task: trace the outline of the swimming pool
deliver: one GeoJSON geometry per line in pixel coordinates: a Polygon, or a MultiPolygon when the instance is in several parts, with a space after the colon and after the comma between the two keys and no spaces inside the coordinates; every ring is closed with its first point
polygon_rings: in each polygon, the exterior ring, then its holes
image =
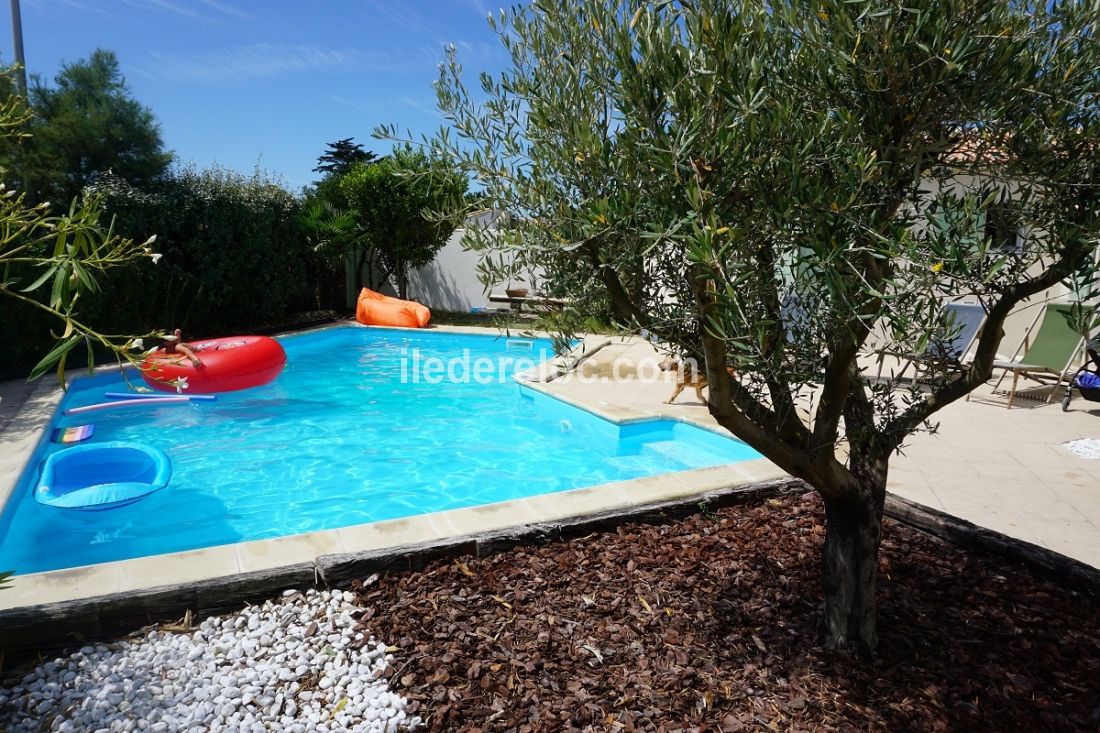
{"type": "Polygon", "coordinates": [[[284,337],[288,366],[273,384],[218,396],[217,401],[97,412],[65,417],[65,409],[104,401],[104,393],[128,388],[118,373],[75,379],[0,516],[0,569],[35,572],[329,529],[759,458],[756,452],[737,440],[668,419],[618,425],[511,381],[513,370],[552,355],[549,341],[433,332],[391,331],[350,326],[284,337]],[[165,488],[133,504],[105,511],[83,512],[39,505],[30,494],[46,455],[67,447],[48,442],[53,428],[95,423],[93,442],[126,441],[159,448],[170,457],[173,476],[165,488]]]}

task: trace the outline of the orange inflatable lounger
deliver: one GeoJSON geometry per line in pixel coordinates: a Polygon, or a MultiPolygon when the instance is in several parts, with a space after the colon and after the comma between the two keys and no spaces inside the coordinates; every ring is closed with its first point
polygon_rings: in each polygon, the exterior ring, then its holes
{"type": "Polygon", "coordinates": [[[389,326],[415,328],[423,328],[428,325],[431,315],[430,310],[425,306],[414,302],[398,299],[378,293],[367,288],[363,288],[358,298],[356,317],[358,322],[369,325],[389,326]]]}

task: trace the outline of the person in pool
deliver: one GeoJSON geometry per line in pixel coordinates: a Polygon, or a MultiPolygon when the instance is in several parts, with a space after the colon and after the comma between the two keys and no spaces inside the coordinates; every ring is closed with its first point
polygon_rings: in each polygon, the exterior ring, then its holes
{"type": "Polygon", "coordinates": [[[202,363],[198,356],[186,345],[182,341],[182,334],[181,330],[177,328],[171,334],[166,337],[163,347],[165,354],[178,354],[190,360],[192,364],[196,368],[202,366],[202,363]]]}

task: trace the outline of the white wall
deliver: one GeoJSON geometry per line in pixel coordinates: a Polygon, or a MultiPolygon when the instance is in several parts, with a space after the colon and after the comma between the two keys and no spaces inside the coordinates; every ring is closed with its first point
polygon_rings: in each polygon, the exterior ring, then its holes
{"type": "MultiPolygon", "coordinates": [[[[477,268],[481,253],[465,250],[461,244],[466,232],[466,228],[457,228],[432,263],[409,273],[409,296],[434,309],[451,311],[468,312],[473,308],[508,308],[507,304],[490,302],[482,284],[478,278],[477,268]]],[[[492,293],[503,292],[506,287],[530,288],[529,284],[520,279],[513,279],[510,284],[497,284],[492,289],[492,293]]]]}
{"type": "Polygon", "coordinates": [[[477,275],[477,267],[480,255],[476,252],[466,251],[460,243],[466,232],[466,228],[458,228],[452,234],[448,241],[431,264],[411,272],[409,280],[409,295],[433,309],[467,312],[473,307],[487,307],[489,303],[477,275]]]}

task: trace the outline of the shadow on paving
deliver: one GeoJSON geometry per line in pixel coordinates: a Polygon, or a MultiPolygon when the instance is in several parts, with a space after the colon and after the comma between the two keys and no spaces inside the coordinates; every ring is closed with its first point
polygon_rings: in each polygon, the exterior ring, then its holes
{"type": "Polygon", "coordinates": [[[615,731],[868,730],[967,731],[1096,730],[1100,717],[1100,611],[1092,603],[998,558],[971,553],[887,520],[880,571],[880,650],[874,665],[863,665],[815,647],[821,599],[818,571],[824,532],[820,500],[808,495],[728,508],[663,525],[626,525],[613,532],[476,559],[468,557],[354,586],[366,606],[363,627],[399,647],[390,679],[434,731],[615,731]]]}

